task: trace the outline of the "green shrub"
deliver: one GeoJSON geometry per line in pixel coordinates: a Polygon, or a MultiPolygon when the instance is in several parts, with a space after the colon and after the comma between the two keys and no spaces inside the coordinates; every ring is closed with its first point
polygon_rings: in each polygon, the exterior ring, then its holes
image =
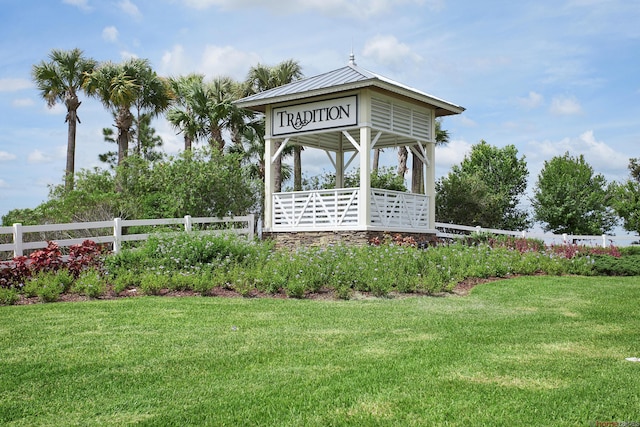
{"type": "Polygon", "coordinates": [[[15,288],[11,287],[0,287],[0,305],[12,305],[16,303],[20,298],[19,293],[15,288]]]}
{"type": "Polygon", "coordinates": [[[95,269],[88,269],[81,273],[72,286],[72,292],[92,298],[96,298],[105,294],[107,289],[107,285],[106,281],[100,272],[95,269]]]}
{"type": "Polygon", "coordinates": [[[640,255],[640,245],[632,245],[634,246],[620,247],[619,250],[622,256],[639,255],[640,255]]]}
{"type": "Polygon", "coordinates": [[[593,257],[594,261],[593,267],[596,273],[600,275],[621,276],[640,276],[640,255],[629,255],[618,258],[611,256],[602,255],[604,256],[597,256],[593,257]]]}
{"type": "Polygon", "coordinates": [[[141,282],[141,276],[134,271],[130,270],[121,269],[114,272],[113,285],[113,289],[116,294],[118,294],[124,291],[129,288],[139,287],[141,282]]]}
{"type": "Polygon", "coordinates": [[[170,277],[165,274],[158,272],[149,271],[144,273],[141,277],[140,282],[140,287],[144,294],[149,295],[159,295],[163,289],[168,289],[169,287],[170,277]]]}
{"type": "Polygon", "coordinates": [[[25,285],[24,290],[25,294],[30,297],[37,296],[44,302],[50,302],[57,301],[64,290],[66,278],[65,276],[59,276],[59,274],[54,272],[40,272],[29,279],[25,285]]]}

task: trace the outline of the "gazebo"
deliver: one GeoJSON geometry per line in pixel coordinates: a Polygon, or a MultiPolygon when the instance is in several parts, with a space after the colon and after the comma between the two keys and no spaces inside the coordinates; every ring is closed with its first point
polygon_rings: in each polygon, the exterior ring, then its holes
{"type": "Polygon", "coordinates": [[[429,240],[435,233],[435,118],[462,113],[464,108],[366,70],[357,66],[352,55],[347,66],[246,97],[235,102],[237,106],[265,114],[265,174],[264,235],[274,238],[279,245],[325,244],[343,241],[363,243],[386,232],[414,237],[418,241],[429,240]],[[329,190],[275,192],[275,163],[288,143],[325,150],[336,173],[336,188],[329,190]],[[373,149],[406,146],[423,162],[424,194],[419,194],[372,188],[370,182],[373,149]],[[359,163],[360,183],[358,188],[343,188],[344,172],[357,159],[359,163]]]}

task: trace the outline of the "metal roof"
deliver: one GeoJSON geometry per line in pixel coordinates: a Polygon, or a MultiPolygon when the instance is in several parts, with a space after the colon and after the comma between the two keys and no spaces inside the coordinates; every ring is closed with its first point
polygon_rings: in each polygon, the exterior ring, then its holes
{"type": "Polygon", "coordinates": [[[234,102],[238,107],[264,112],[267,105],[291,101],[295,100],[368,87],[376,87],[380,89],[410,98],[429,105],[436,108],[436,116],[442,116],[462,113],[465,109],[460,106],[438,98],[357,66],[352,59],[347,66],[319,75],[303,79],[240,99],[234,102]]]}

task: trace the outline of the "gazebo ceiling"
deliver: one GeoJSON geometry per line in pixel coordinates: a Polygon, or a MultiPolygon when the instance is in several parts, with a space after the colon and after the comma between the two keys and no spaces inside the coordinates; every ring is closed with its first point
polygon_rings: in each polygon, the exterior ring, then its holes
{"type": "MultiPolygon", "coordinates": [[[[356,148],[341,131],[327,131],[325,132],[317,132],[304,135],[297,135],[289,137],[289,143],[308,147],[317,148],[328,151],[337,152],[341,146],[343,152],[356,151],[356,148]]],[[[412,145],[417,143],[416,139],[393,134],[383,130],[380,131],[373,129],[371,138],[377,142],[373,148],[385,148],[412,145]],[[379,137],[375,139],[379,131],[381,132],[379,137]]],[[[352,138],[357,142],[360,140],[359,129],[355,129],[347,131],[352,138]]]]}

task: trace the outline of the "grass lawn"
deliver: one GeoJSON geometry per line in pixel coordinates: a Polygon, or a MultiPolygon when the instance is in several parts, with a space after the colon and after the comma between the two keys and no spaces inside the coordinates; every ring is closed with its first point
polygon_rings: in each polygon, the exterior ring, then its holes
{"type": "Polygon", "coordinates": [[[0,424],[10,426],[59,425],[226,425],[230,426],[429,425],[485,425],[586,426],[599,421],[640,421],[640,363],[626,361],[625,357],[640,357],[640,278],[524,277],[480,285],[467,296],[331,301],[307,300],[143,297],[117,300],[0,307],[0,424]]]}

